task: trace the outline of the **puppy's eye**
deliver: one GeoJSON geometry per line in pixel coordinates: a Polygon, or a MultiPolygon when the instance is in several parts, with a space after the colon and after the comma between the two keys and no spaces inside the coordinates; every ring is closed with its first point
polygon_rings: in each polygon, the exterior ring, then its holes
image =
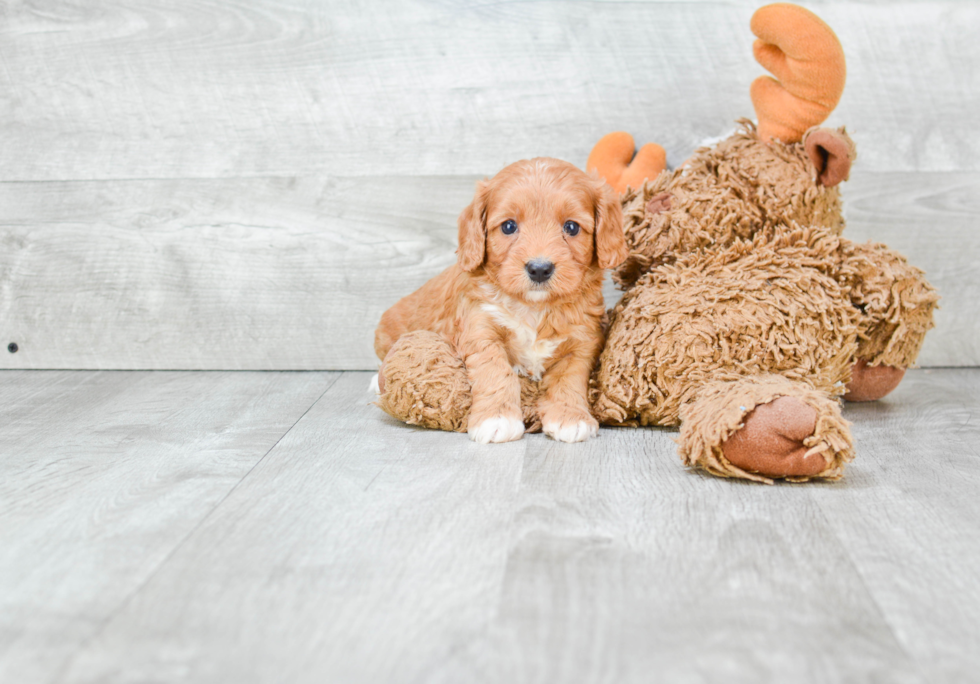
{"type": "Polygon", "coordinates": [[[518,228],[517,223],[513,220],[508,219],[501,224],[500,228],[502,233],[506,235],[510,235],[516,232],[518,228]]]}
{"type": "Polygon", "coordinates": [[[563,226],[563,230],[567,235],[575,237],[580,231],[580,225],[573,221],[566,221],[563,226]]]}

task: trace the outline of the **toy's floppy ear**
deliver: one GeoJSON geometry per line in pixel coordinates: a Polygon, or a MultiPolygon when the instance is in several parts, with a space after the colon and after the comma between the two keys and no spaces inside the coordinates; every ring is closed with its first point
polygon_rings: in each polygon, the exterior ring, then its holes
{"type": "Polygon", "coordinates": [[[596,258],[600,268],[616,268],[629,256],[623,230],[623,215],[619,196],[609,184],[593,175],[596,186],[595,213],[595,228],[594,237],[596,258]]]}
{"type": "Polygon", "coordinates": [[[457,252],[458,265],[465,271],[472,272],[483,264],[486,253],[486,214],[490,188],[489,181],[484,180],[477,183],[475,196],[471,204],[462,211],[458,219],[458,240],[459,244],[457,252]]]}
{"type": "Polygon", "coordinates": [[[851,165],[856,156],[854,143],[843,129],[837,130],[822,128],[812,128],[805,133],[803,140],[804,147],[816,170],[818,183],[827,187],[832,187],[847,179],[851,165]]]}

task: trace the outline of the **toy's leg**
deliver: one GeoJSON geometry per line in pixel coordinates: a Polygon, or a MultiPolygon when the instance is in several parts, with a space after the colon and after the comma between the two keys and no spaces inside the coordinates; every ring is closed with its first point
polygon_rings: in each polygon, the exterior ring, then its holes
{"type": "Polygon", "coordinates": [[[922,345],[926,332],[933,327],[933,314],[939,297],[920,269],[910,265],[903,256],[878,243],[856,244],[845,241],[843,245],[844,257],[842,271],[850,288],[850,299],[861,313],[857,357],[845,398],[852,401],[867,401],[879,399],[894,389],[904,376],[905,369],[913,365],[922,345]]]}
{"type": "Polygon", "coordinates": [[[851,368],[851,379],[847,384],[847,391],[843,396],[847,401],[856,402],[874,401],[883,398],[896,388],[904,377],[906,369],[881,363],[877,365],[870,365],[866,359],[858,358],[851,368]]]}
{"type": "MultiPolygon", "coordinates": [[[[464,364],[446,340],[435,332],[415,331],[403,335],[397,340],[386,355],[378,374],[378,392],[377,405],[393,417],[406,423],[423,427],[449,431],[466,432],[472,396],[470,382],[464,364]]],[[[522,377],[521,388],[521,401],[527,433],[540,431],[540,421],[537,416],[538,384],[522,377]]]]}
{"type": "Polygon", "coordinates": [[[847,422],[841,417],[839,403],[833,398],[803,383],[775,375],[751,376],[730,382],[720,381],[706,385],[694,401],[681,408],[680,453],[685,464],[700,467],[718,476],[742,478],[769,483],[774,479],[805,481],[812,478],[837,479],[842,476],[844,464],[853,458],[853,443],[847,422]]]}
{"type": "Polygon", "coordinates": [[[392,416],[409,424],[449,431],[465,432],[471,400],[470,383],[463,363],[446,340],[436,333],[427,331],[417,331],[403,334],[390,348],[379,371],[377,405],[392,416]]]}

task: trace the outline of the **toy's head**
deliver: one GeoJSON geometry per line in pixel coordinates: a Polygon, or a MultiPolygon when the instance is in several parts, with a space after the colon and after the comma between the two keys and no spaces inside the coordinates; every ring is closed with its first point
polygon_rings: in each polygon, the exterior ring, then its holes
{"type": "Polygon", "coordinates": [[[584,283],[601,275],[601,269],[617,266],[626,256],[620,199],[605,183],[566,162],[555,159],[539,158],[512,163],[490,179],[478,183],[474,201],[460,214],[458,263],[466,272],[482,269],[492,283],[508,295],[530,303],[540,303],[577,294],[584,283]]]}
{"type": "Polygon", "coordinates": [[[704,248],[722,249],[737,239],[750,240],[777,225],[820,226],[838,234],[845,228],[837,183],[845,179],[855,156],[854,144],[844,129],[813,128],[806,133],[802,142],[786,144],[778,141],[762,143],[752,122],[743,120],[741,129],[712,148],[701,148],[679,169],[659,176],[636,190],[630,189],[623,195],[625,233],[631,254],[613,275],[622,288],[630,287],[643,273],[660,264],[672,262],[685,253],[704,248]]]}

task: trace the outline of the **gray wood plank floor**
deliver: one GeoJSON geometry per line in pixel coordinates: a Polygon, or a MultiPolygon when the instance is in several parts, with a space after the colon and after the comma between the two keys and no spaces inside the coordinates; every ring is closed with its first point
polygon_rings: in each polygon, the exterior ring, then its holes
{"type": "Polygon", "coordinates": [[[479,446],[460,435],[417,430],[394,422],[369,403],[366,373],[1,372],[0,377],[0,682],[683,682],[974,681],[980,666],[975,634],[980,633],[980,369],[913,370],[895,394],[876,404],[846,406],[858,443],[858,456],[842,482],[772,487],[716,479],[681,468],[669,430],[606,429],[584,445],[562,445],[536,434],[508,445],[479,446]]]}

